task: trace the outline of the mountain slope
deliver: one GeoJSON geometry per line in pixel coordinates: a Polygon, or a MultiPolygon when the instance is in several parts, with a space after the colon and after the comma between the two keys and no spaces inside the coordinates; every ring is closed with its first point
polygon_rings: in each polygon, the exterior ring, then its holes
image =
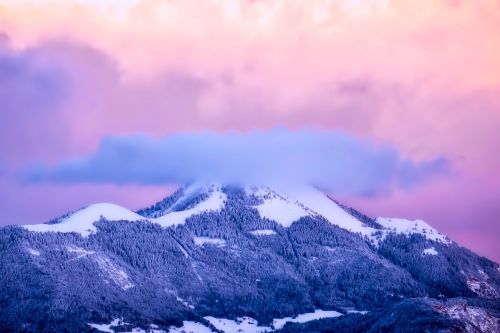
{"type": "Polygon", "coordinates": [[[160,202],[136,213],[111,205],[93,205],[45,225],[1,228],[0,234],[0,331],[88,331],[95,330],[124,332],[139,328],[159,331],[232,332],[236,329],[259,332],[281,329],[298,332],[304,329],[301,325],[317,325],[319,331],[348,324],[353,331],[375,321],[386,331],[397,331],[404,323],[391,320],[393,311],[418,311],[428,329],[475,327],[465,314],[457,316],[452,300],[457,300],[492,318],[488,328],[498,325],[500,278],[499,265],[460,247],[421,221],[372,219],[337,203],[315,189],[279,190],[264,186],[245,188],[215,184],[193,184],[183,188],[160,202]],[[331,318],[317,320],[321,315],[331,318]]]}

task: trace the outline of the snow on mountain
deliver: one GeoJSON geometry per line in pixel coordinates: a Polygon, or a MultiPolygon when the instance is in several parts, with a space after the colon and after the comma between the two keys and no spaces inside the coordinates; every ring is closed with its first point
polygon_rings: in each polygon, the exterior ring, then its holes
{"type": "Polygon", "coordinates": [[[107,275],[107,277],[122,289],[127,290],[135,286],[131,281],[127,273],[115,264],[108,258],[101,256],[95,256],[94,260],[102,271],[107,275]]]}
{"type": "Polygon", "coordinates": [[[477,326],[479,316],[488,314],[500,294],[499,271],[498,265],[452,243],[445,247],[449,240],[424,222],[400,219],[372,218],[339,203],[314,188],[277,189],[265,186],[246,188],[213,184],[196,184],[180,189],[170,196],[136,213],[112,204],[92,205],[43,225],[25,226],[28,230],[48,233],[35,236],[14,226],[0,229],[0,262],[0,285],[7,285],[0,296],[0,302],[6,305],[0,312],[0,331],[41,331],[48,326],[53,331],[86,331],[96,328],[106,332],[264,332],[276,331],[287,322],[294,322],[290,329],[295,332],[307,331],[315,327],[336,328],[351,326],[365,332],[373,323],[379,330],[386,325],[405,331],[414,326],[416,331],[450,324],[449,316],[477,326]],[[471,307],[451,308],[446,299],[457,299],[471,307]],[[370,311],[362,320],[349,309],[354,307],[361,311],[370,311]],[[308,321],[340,316],[339,309],[345,309],[347,315],[314,323],[308,321]],[[76,232],[88,237],[84,239],[71,234],[56,234],[48,231],[64,233],[76,232]],[[435,303],[446,307],[435,311],[430,305],[435,303]],[[379,248],[366,243],[370,237],[379,248]],[[57,311],[50,311],[52,304],[59,304],[57,311]],[[122,326],[114,317],[130,323],[122,326]],[[404,237],[413,234],[423,235],[427,240],[422,237],[404,237]],[[402,237],[387,237],[398,232],[402,237]],[[99,221],[103,219],[126,222],[99,221]]]}
{"type": "Polygon", "coordinates": [[[500,321],[487,311],[481,308],[473,306],[469,306],[465,303],[456,303],[458,304],[442,305],[435,305],[434,309],[441,313],[448,315],[451,318],[459,320],[465,324],[465,332],[500,332],[500,321]]]}
{"type": "Polygon", "coordinates": [[[331,223],[351,232],[358,233],[368,236],[377,231],[377,230],[365,224],[351,215],[325,194],[313,187],[309,187],[305,188],[292,189],[287,192],[290,198],[295,201],[300,203],[311,211],[322,216],[331,223]]]}
{"type": "Polygon", "coordinates": [[[288,198],[285,194],[281,194],[268,187],[261,187],[259,188],[254,188],[247,192],[253,195],[263,202],[255,207],[258,210],[261,217],[270,219],[285,227],[289,227],[294,222],[300,218],[314,213],[308,211],[299,203],[288,198]]]}
{"type": "MultiPolygon", "coordinates": [[[[218,330],[227,333],[241,332],[242,333],[269,333],[283,328],[287,322],[298,323],[305,323],[314,320],[325,318],[333,318],[341,316],[341,313],[334,311],[315,310],[314,312],[300,314],[294,318],[290,317],[274,319],[271,326],[259,326],[257,320],[250,317],[242,317],[234,320],[209,316],[203,317],[218,330]]],[[[211,329],[201,323],[190,321],[184,321],[182,327],[170,327],[167,333],[213,333],[211,329]]],[[[119,319],[114,319],[110,324],[97,324],[89,323],[88,325],[103,332],[115,333],[117,331],[113,327],[124,325],[131,325],[119,319]]],[[[161,330],[157,330],[152,327],[147,331],[156,333],[165,332],[161,330]]],[[[128,332],[147,332],[139,328],[135,328],[128,332]]]]}
{"type": "Polygon", "coordinates": [[[267,236],[276,235],[276,232],[274,230],[266,229],[260,229],[256,230],[250,231],[251,234],[258,236],[267,236]]]}
{"type": "Polygon", "coordinates": [[[111,203],[100,203],[98,204],[94,204],[77,211],[62,219],[55,224],[46,224],[24,225],[24,228],[36,232],[60,232],[64,233],[71,232],[76,232],[85,237],[94,232],[96,232],[96,228],[93,223],[100,220],[103,218],[110,221],[120,221],[118,220],[135,221],[144,220],[145,218],[127,209],[111,203]]]}
{"type": "Polygon", "coordinates": [[[326,311],[318,309],[313,312],[300,314],[295,317],[289,317],[274,319],[271,326],[259,326],[257,320],[249,317],[244,317],[234,320],[211,317],[212,316],[203,317],[219,330],[228,333],[236,332],[249,333],[260,333],[273,332],[282,329],[287,322],[296,323],[305,323],[314,320],[325,318],[333,318],[341,316],[343,314],[336,311],[326,311]]]}
{"type": "Polygon", "coordinates": [[[467,279],[466,283],[468,288],[476,294],[482,297],[487,298],[495,298],[499,297],[494,287],[492,287],[487,281],[487,277],[485,280],[484,276],[482,279],[475,278],[471,278],[467,279]]]}
{"type": "Polygon", "coordinates": [[[201,237],[194,237],[194,241],[195,245],[199,246],[203,246],[207,244],[210,245],[217,246],[221,247],[226,245],[226,242],[222,239],[217,238],[201,237]]]}
{"type": "MultiPolygon", "coordinates": [[[[212,331],[204,326],[200,324],[192,322],[184,322],[184,326],[180,328],[174,328],[168,332],[163,330],[157,329],[156,325],[151,325],[150,329],[144,330],[138,327],[134,328],[127,332],[123,332],[120,330],[121,333],[171,333],[179,332],[188,333],[201,333],[206,332],[211,333],[212,331]]],[[[112,333],[118,332],[112,327],[129,326],[131,325],[129,323],[125,322],[121,319],[114,319],[108,324],[99,324],[89,323],[88,325],[94,329],[98,330],[99,332],[112,333]]]]}
{"type": "Polygon", "coordinates": [[[429,240],[438,241],[447,244],[451,241],[445,237],[422,220],[411,220],[395,218],[377,218],[375,222],[383,227],[382,231],[364,223],[351,214],[329,197],[314,187],[305,187],[291,188],[284,190],[278,190],[267,187],[255,187],[247,189],[247,193],[252,194],[262,202],[255,207],[259,212],[260,216],[270,219],[286,227],[290,226],[294,222],[303,217],[313,215],[320,215],[326,219],[331,223],[351,232],[360,234],[371,239],[377,244],[381,238],[392,232],[406,234],[420,234],[429,240]]]}
{"type": "Polygon", "coordinates": [[[233,332],[250,333],[261,333],[270,332],[274,331],[269,327],[265,326],[259,326],[256,320],[252,318],[248,317],[243,317],[236,320],[225,319],[221,318],[216,318],[209,316],[203,318],[208,320],[214,327],[221,331],[225,333],[233,332]]]}
{"type": "Polygon", "coordinates": [[[95,251],[89,251],[79,247],[75,246],[66,246],[66,250],[67,252],[76,254],[76,256],[69,260],[75,260],[86,257],[95,253],[95,251]]]}
{"type": "Polygon", "coordinates": [[[272,326],[276,329],[280,329],[284,327],[286,323],[290,322],[293,323],[303,323],[314,320],[325,318],[333,318],[337,317],[342,316],[342,313],[335,311],[326,311],[317,309],[314,312],[301,314],[293,318],[290,317],[278,319],[273,320],[272,326]]]}
{"type": "MultiPolygon", "coordinates": [[[[219,186],[213,186],[209,189],[208,194],[209,194],[208,199],[204,200],[197,204],[193,207],[185,210],[177,211],[172,211],[162,216],[155,219],[151,219],[152,222],[157,223],[164,227],[177,226],[175,225],[183,224],[188,217],[195,215],[200,214],[207,211],[218,211],[223,207],[226,200],[226,194],[222,192],[221,187],[219,186]]],[[[191,187],[190,191],[195,191],[198,187],[191,187]]],[[[187,193],[191,195],[191,192],[187,193]]]]}
{"type": "Polygon", "coordinates": [[[449,239],[440,233],[425,222],[421,220],[410,220],[398,218],[380,218],[380,217],[376,219],[376,222],[383,226],[387,231],[409,235],[414,234],[419,234],[423,235],[427,239],[447,244],[451,243],[449,239]]]}
{"type": "Polygon", "coordinates": [[[434,255],[432,256],[438,255],[438,254],[437,250],[433,247],[429,247],[431,248],[427,248],[423,250],[423,254],[426,255],[434,255]]]}
{"type": "Polygon", "coordinates": [[[326,195],[313,187],[307,187],[293,188],[285,190],[277,190],[266,187],[258,187],[247,190],[247,193],[253,194],[262,202],[255,207],[261,216],[272,220],[286,227],[290,226],[294,222],[300,218],[307,216],[320,215],[327,219],[329,222],[349,231],[363,234],[368,236],[377,230],[366,225],[348,213],[326,195]]]}
{"type": "Polygon", "coordinates": [[[90,251],[77,246],[72,245],[65,247],[66,251],[70,253],[76,255],[67,261],[74,261],[79,259],[88,258],[96,263],[102,273],[104,273],[104,279],[108,284],[110,279],[113,282],[123,290],[127,290],[134,287],[134,285],[131,281],[127,273],[123,269],[119,267],[110,259],[94,251],[90,251]]]}
{"type": "Polygon", "coordinates": [[[27,249],[28,253],[29,253],[33,256],[40,256],[40,251],[30,248],[27,249]]]}
{"type": "MultiPolygon", "coordinates": [[[[375,244],[392,232],[406,234],[420,234],[428,239],[445,243],[451,243],[448,239],[423,221],[391,218],[377,218],[375,222],[384,228],[378,229],[363,222],[326,195],[313,187],[307,187],[289,188],[285,190],[273,188],[266,186],[244,188],[247,194],[255,197],[258,203],[254,206],[258,211],[261,217],[272,220],[285,227],[289,227],[293,223],[303,217],[320,215],[333,224],[341,228],[361,235],[373,240],[375,244]]],[[[221,210],[224,206],[227,198],[222,185],[198,182],[191,184],[183,188],[179,195],[174,198],[167,208],[162,208],[149,213],[150,215],[142,216],[127,209],[113,204],[105,203],[91,205],[67,216],[52,224],[24,225],[27,230],[38,232],[76,232],[85,237],[97,230],[93,223],[103,218],[112,221],[122,220],[131,221],[147,220],[165,227],[170,227],[182,224],[190,217],[205,212],[221,210]]],[[[253,235],[272,235],[272,231],[254,231],[253,235]]]]}
{"type": "Polygon", "coordinates": [[[89,323],[88,325],[95,329],[96,329],[102,332],[110,333],[114,333],[115,331],[111,329],[112,326],[116,326],[126,324],[122,320],[118,319],[114,319],[108,324],[99,324],[89,323]]]}
{"type": "MultiPolygon", "coordinates": [[[[107,203],[94,204],[79,210],[61,219],[54,224],[47,224],[25,225],[23,227],[31,231],[38,232],[60,232],[64,233],[71,232],[76,232],[85,237],[97,231],[94,223],[102,219],[110,221],[134,221],[147,220],[153,223],[157,223],[163,227],[169,227],[183,224],[188,217],[208,211],[216,211],[222,208],[226,199],[226,195],[221,190],[220,186],[216,186],[211,188],[207,199],[186,210],[169,212],[164,215],[157,218],[147,218],[118,205],[107,203]]],[[[198,187],[194,187],[189,190],[194,191],[198,187]]]]}
{"type": "Polygon", "coordinates": [[[169,329],[169,333],[214,333],[211,329],[199,323],[190,321],[184,321],[182,327],[172,327],[169,329]]]}

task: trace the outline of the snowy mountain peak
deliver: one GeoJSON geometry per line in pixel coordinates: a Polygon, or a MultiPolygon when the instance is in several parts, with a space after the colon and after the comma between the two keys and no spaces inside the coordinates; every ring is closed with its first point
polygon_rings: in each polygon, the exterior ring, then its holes
{"type": "Polygon", "coordinates": [[[215,212],[224,208],[227,202],[229,193],[235,189],[244,193],[248,199],[247,205],[257,210],[261,218],[265,218],[285,227],[289,227],[301,218],[321,216],[331,223],[345,230],[358,234],[370,240],[376,245],[390,233],[411,234],[419,234],[430,240],[449,243],[449,240],[423,221],[419,220],[412,221],[403,219],[380,218],[374,219],[368,217],[351,208],[341,205],[316,188],[312,187],[291,187],[287,188],[263,185],[257,186],[225,186],[219,183],[195,182],[180,188],[171,195],[151,206],[140,210],[135,213],[125,208],[107,203],[91,205],[64,217],[51,224],[25,225],[28,230],[40,232],[77,232],[85,236],[96,231],[95,223],[103,218],[112,221],[120,220],[131,221],[147,220],[167,228],[183,224],[190,217],[211,211],[215,212]]]}
{"type": "MultiPolygon", "coordinates": [[[[476,325],[469,317],[476,312],[484,317],[497,312],[489,310],[500,295],[500,269],[498,265],[452,243],[423,221],[369,217],[332,199],[314,187],[247,186],[195,183],[181,188],[170,196],[149,207],[136,212],[108,203],[91,205],[43,225],[27,226],[25,232],[11,226],[0,230],[0,285],[7,285],[0,294],[0,301],[5,305],[0,313],[0,331],[57,331],[84,332],[93,329],[110,332],[162,331],[167,332],[236,332],[308,332],[324,326],[332,331],[352,326],[361,332],[381,323],[380,330],[391,325],[398,331],[427,331],[421,323],[433,322],[434,327],[449,327],[456,310],[452,299],[466,300],[478,308],[459,316],[476,325]]],[[[498,326],[492,325],[488,331],[498,331],[498,326]]]]}
{"type": "Polygon", "coordinates": [[[180,189],[176,192],[162,201],[146,209],[141,210],[136,213],[117,205],[108,203],[101,203],[90,205],[49,223],[30,225],[24,225],[24,228],[34,232],[60,232],[64,233],[73,232],[80,233],[84,238],[97,231],[94,223],[103,219],[110,221],[128,221],[132,222],[141,220],[159,224],[163,227],[172,227],[184,223],[188,217],[210,211],[216,211],[222,209],[227,196],[223,193],[220,185],[215,184],[203,185],[198,183],[196,184],[191,184],[180,189]]]}
{"type": "Polygon", "coordinates": [[[41,232],[77,232],[87,237],[90,233],[97,231],[94,222],[103,219],[111,221],[117,221],[121,220],[134,221],[144,220],[145,218],[123,207],[109,203],[96,203],[98,204],[93,204],[71,213],[51,224],[47,224],[25,225],[24,227],[30,231],[41,232]]]}
{"type": "Polygon", "coordinates": [[[312,187],[290,188],[286,190],[280,190],[266,186],[253,186],[245,189],[246,193],[257,198],[259,203],[255,206],[262,218],[267,218],[287,227],[302,217],[320,215],[331,223],[351,232],[358,233],[371,240],[376,244],[390,233],[415,234],[420,234],[428,239],[445,243],[449,243],[448,239],[423,221],[419,220],[414,221],[403,219],[383,218],[371,219],[352,209],[341,205],[316,188],[312,187]]]}
{"type": "Polygon", "coordinates": [[[197,182],[193,182],[181,187],[177,191],[149,207],[140,210],[136,213],[148,218],[158,218],[173,212],[177,212],[187,210],[204,201],[210,197],[215,193],[222,193],[222,185],[217,183],[197,182]]]}

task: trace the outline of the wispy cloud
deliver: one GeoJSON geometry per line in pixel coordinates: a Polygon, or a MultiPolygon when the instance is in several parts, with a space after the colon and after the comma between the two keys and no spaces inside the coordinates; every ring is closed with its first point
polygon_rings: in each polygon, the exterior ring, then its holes
{"type": "Polygon", "coordinates": [[[209,132],[195,132],[172,135],[157,139],[144,135],[109,137],[103,140],[95,153],[78,158],[64,160],[52,167],[44,165],[34,165],[23,173],[23,178],[31,182],[48,181],[67,183],[106,183],[125,184],[129,183],[150,184],[180,183],[201,179],[225,182],[250,183],[285,182],[291,184],[317,184],[330,190],[348,194],[371,195],[385,192],[394,187],[405,187],[418,185],[432,177],[446,172],[448,164],[444,158],[421,162],[405,159],[392,147],[358,139],[341,132],[323,131],[308,129],[293,131],[282,127],[270,131],[232,132],[221,133],[209,132]]]}

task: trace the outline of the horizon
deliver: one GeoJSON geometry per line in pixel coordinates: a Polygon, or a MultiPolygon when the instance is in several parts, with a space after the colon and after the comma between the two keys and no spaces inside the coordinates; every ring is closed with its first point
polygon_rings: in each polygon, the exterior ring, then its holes
{"type": "Polygon", "coordinates": [[[500,156],[496,153],[500,135],[500,7],[499,1],[398,1],[394,0],[287,2],[279,1],[184,1],[134,0],[124,1],[0,0],[0,226],[41,223],[93,202],[110,202],[135,210],[162,199],[190,179],[217,178],[228,181],[313,183],[338,200],[368,215],[421,219],[460,245],[500,263],[500,207],[497,200],[500,194],[500,156]]]}

